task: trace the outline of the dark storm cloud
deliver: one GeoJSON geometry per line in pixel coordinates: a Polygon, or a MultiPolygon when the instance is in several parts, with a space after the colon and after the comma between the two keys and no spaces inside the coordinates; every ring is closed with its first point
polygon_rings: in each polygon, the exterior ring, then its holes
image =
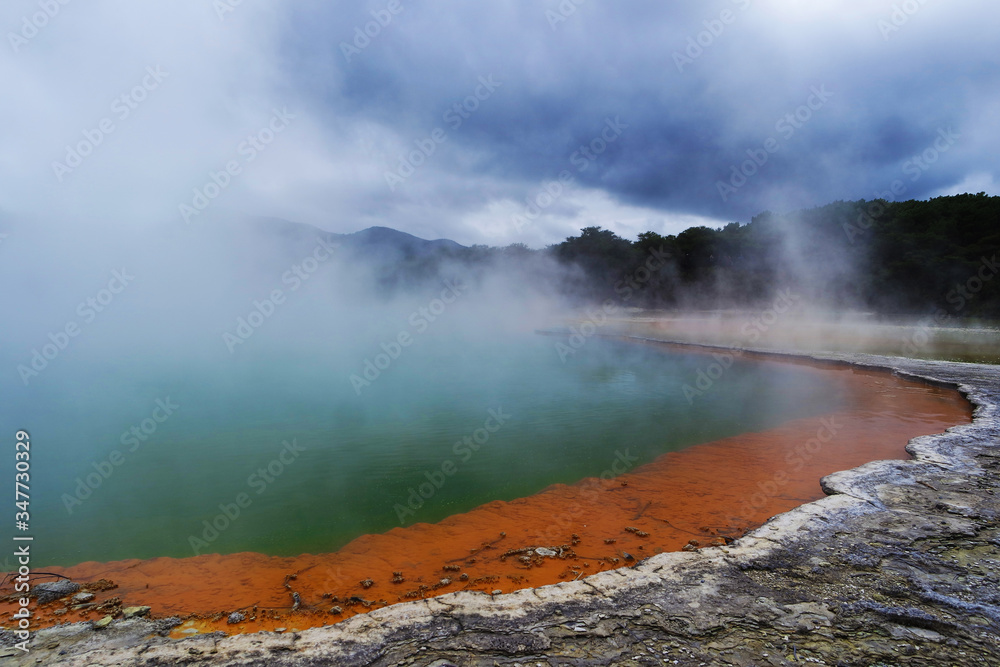
{"type": "Polygon", "coordinates": [[[907,198],[972,188],[996,192],[1000,67],[995,42],[1000,13],[986,0],[946,4],[940,0],[678,0],[674,2],[571,0],[436,1],[368,0],[364,2],[191,0],[124,4],[108,0],[68,4],[37,30],[25,27],[38,10],[37,0],[16,0],[0,16],[9,48],[0,54],[0,69],[11,104],[0,106],[5,139],[0,145],[0,214],[78,225],[185,223],[178,207],[194,203],[224,166],[237,159],[239,171],[210,203],[211,212],[246,212],[305,222],[343,233],[381,224],[430,238],[449,237],[464,243],[551,243],[594,223],[630,236],[646,229],[674,233],[690,225],[744,221],[761,210],[794,208],[875,195],[903,181],[907,198]],[[292,114],[289,127],[250,162],[240,150],[277,112],[292,114]],[[125,118],[112,104],[158,66],[167,76],[125,118]],[[526,228],[513,223],[561,173],[572,181],[526,228]],[[105,121],[114,127],[70,173],[54,168],[105,121]]]}
{"type": "MultiPolygon", "coordinates": [[[[1000,64],[989,35],[998,27],[997,12],[989,3],[911,3],[918,11],[893,17],[893,3],[768,2],[744,0],[703,3],[587,2],[401,4],[403,9],[361,52],[345,57],[341,49],[384,3],[369,2],[366,9],[312,8],[295,16],[308,38],[292,48],[297,69],[336,68],[323,94],[331,112],[376,119],[406,135],[441,123],[442,112],[471,93],[478,75],[494,74],[504,87],[450,138],[450,148],[477,156],[465,168],[508,184],[512,191],[565,170],[572,153],[598,136],[605,119],[620,117],[629,127],[620,140],[577,178],[582,186],[604,190],[623,203],[722,219],[744,219],[763,209],[822,204],[833,199],[870,197],[896,179],[907,180],[909,197],[922,197],[959,182],[974,172],[994,172],[988,145],[996,149],[998,136],[978,114],[983,107],[996,104],[1000,64]],[[914,182],[902,169],[907,160],[933,146],[939,130],[950,129],[962,137],[914,182]],[[733,185],[732,170],[761,151],[770,137],[779,143],[764,165],[724,200],[717,182],[733,185]],[[830,91],[829,99],[816,99],[816,90],[830,91]]],[[[445,168],[434,187],[449,190],[445,168]]]]}

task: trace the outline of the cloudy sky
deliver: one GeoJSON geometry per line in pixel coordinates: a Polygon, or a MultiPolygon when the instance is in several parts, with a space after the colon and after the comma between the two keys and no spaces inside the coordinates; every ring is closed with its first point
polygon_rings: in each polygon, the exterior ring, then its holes
{"type": "Polygon", "coordinates": [[[495,245],[522,242],[539,248],[596,223],[629,237],[648,229],[672,234],[692,225],[747,221],[759,211],[809,207],[844,198],[919,198],[966,191],[1000,194],[1000,49],[1000,11],[992,0],[717,0],[709,1],[493,0],[482,2],[211,0],[152,1],[8,0],[0,11],[3,101],[0,105],[0,222],[72,226],[78,230],[173,224],[206,224],[214,213],[241,212],[285,218],[343,233],[381,224],[426,237],[495,245]]]}

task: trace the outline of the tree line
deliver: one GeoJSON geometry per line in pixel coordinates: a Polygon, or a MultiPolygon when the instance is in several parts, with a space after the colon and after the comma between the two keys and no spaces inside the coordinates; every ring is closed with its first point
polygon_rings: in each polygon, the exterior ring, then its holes
{"type": "Polygon", "coordinates": [[[434,257],[414,256],[397,267],[392,280],[404,282],[436,272],[444,259],[479,267],[499,265],[528,272],[534,280],[555,280],[559,292],[582,303],[612,299],[629,306],[658,309],[754,308],[789,286],[818,306],[839,310],[859,310],[888,315],[924,315],[939,309],[961,318],[1000,318],[1000,281],[996,262],[1000,249],[1000,198],[979,193],[897,202],[881,200],[838,201],[824,206],[780,214],[765,210],[745,224],[733,222],[719,228],[693,227],[672,236],[646,231],[632,241],[600,227],[589,227],[557,244],[535,251],[520,243],[501,248],[479,246],[443,251],[434,257]],[[555,273],[543,268],[546,259],[566,269],[555,273]]]}

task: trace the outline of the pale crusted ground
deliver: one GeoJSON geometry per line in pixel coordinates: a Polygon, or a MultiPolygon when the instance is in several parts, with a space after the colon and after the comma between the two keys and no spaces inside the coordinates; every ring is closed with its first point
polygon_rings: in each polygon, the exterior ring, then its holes
{"type": "Polygon", "coordinates": [[[28,655],[0,648],[4,665],[411,665],[442,667],[449,665],[791,665],[798,664],[855,665],[1000,666],[1000,498],[1000,367],[842,354],[838,358],[959,385],[978,406],[974,423],[913,441],[908,448],[916,460],[877,462],[827,477],[822,483],[830,496],[777,517],[729,547],[658,555],[631,568],[599,574],[582,580],[499,596],[463,593],[389,607],[333,626],[291,634],[264,633],[231,637],[207,635],[176,641],[158,635],[170,622],[120,621],[101,631],[83,623],[37,632],[28,655]]]}

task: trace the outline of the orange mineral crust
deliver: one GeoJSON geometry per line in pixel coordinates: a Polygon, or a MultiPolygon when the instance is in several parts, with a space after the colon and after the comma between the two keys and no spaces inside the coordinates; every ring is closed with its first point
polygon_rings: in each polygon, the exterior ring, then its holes
{"type": "MultiPolygon", "coordinates": [[[[219,630],[234,633],[285,628],[290,631],[334,623],[381,606],[462,590],[502,592],[571,580],[608,569],[627,566],[659,552],[722,546],[780,513],[823,496],[818,480],[827,474],[876,460],[909,458],[903,447],[915,436],[933,434],[971,420],[971,406],[957,391],[903,379],[884,372],[844,366],[811,364],[812,372],[825,373],[848,389],[850,406],[838,412],[789,422],[768,431],[744,434],[670,453],[611,480],[586,479],[572,485],[554,485],[532,496],[508,502],[496,501],[436,523],[397,528],[383,534],[361,536],[337,552],[286,558],[253,553],[82,564],[67,568],[44,568],[82,583],[109,580],[118,588],[96,591],[90,607],[60,600],[38,608],[33,627],[115,615],[121,607],[149,605],[152,617],[179,616],[186,622],[174,629],[174,636],[219,630]],[[231,625],[226,618],[237,610],[245,619],[231,625]]],[[[13,614],[16,602],[3,601],[0,613],[13,614]]]]}

